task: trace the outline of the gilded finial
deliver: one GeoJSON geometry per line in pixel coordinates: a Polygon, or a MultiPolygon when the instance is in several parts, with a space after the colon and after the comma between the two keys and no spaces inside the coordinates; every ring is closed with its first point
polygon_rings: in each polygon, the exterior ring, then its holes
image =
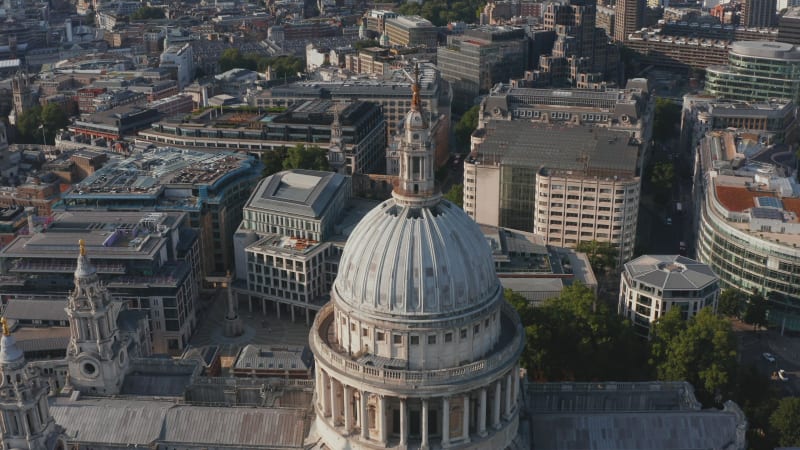
{"type": "Polygon", "coordinates": [[[4,336],[9,336],[10,334],[10,332],[8,326],[7,321],[5,317],[4,316],[1,320],[0,318],[0,323],[2,323],[2,331],[4,336]]]}
{"type": "Polygon", "coordinates": [[[80,256],[84,256],[86,255],[85,242],[82,238],[78,241],[80,250],[80,256]]]}

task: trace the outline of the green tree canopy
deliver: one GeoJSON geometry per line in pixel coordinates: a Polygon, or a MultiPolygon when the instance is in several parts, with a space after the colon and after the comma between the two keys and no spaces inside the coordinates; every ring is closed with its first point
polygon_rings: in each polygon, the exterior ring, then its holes
{"type": "Polygon", "coordinates": [[[466,153],[470,150],[471,135],[478,125],[478,119],[479,105],[477,105],[472,107],[463,114],[461,118],[455,126],[454,132],[459,151],[466,153]]]}
{"type": "Polygon", "coordinates": [[[653,324],[651,336],[651,363],[656,371],[659,380],[668,381],[688,381],[695,387],[698,399],[705,404],[716,403],[716,396],[729,397],[734,386],[736,370],[736,342],[730,323],[725,319],[715,315],[710,308],[705,308],[688,320],[683,320],[681,308],[675,307],[653,324]]]}
{"type": "Polygon", "coordinates": [[[456,22],[461,21],[471,23],[475,21],[486,2],[485,0],[430,0],[420,4],[413,2],[405,2],[396,10],[403,15],[419,15],[429,20],[436,26],[443,26],[450,22],[456,22]]]}
{"type": "Polygon", "coordinates": [[[288,150],[286,157],[283,162],[283,170],[298,169],[302,169],[326,171],[331,169],[327,159],[327,150],[321,148],[317,146],[307,146],[302,144],[298,144],[288,150]]]}
{"type": "Polygon", "coordinates": [[[749,296],[745,309],[743,317],[743,322],[754,325],[754,329],[758,329],[760,327],[767,327],[768,323],[767,316],[767,309],[768,311],[767,303],[764,297],[755,291],[753,294],[749,296]]]}
{"type": "Polygon", "coordinates": [[[18,141],[22,143],[43,143],[43,138],[47,144],[53,144],[56,133],[68,125],[68,118],[64,110],[60,105],[53,103],[49,103],[43,107],[35,106],[27,110],[17,118],[17,128],[19,132],[19,136],[18,141]]]}
{"type": "Polygon", "coordinates": [[[644,344],[634,336],[632,329],[625,320],[596,299],[594,292],[583,284],[577,283],[565,288],[559,297],[545,301],[540,307],[533,307],[524,297],[507,290],[506,298],[518,311],[526,330],[527,343],[520,361],[533,379],[544,381],[558,381],[631,380],[646,377],[643,361],[646,360],[644,344]]]}
{"type": "Polygon", "coordinates": [[[788,397],[780,400],[777,408],[770,417],[770,423],[773,429],[779,436],[778,440],[781,447],[796,447],[800,446],[800,397],[788,397]]]}
{"type": "Polygon", "coordinates": [[[287,77],[294,77],[299,73],[304,72],[305,64],[303,59],[293,56],[286,56],[268,57],[255,54],[242,55],[238,49],[234,48],[229,48],[222,53],[218,61],[220,71],[223,72],[236,68],[241,68],[250,70],[263,72],[269,67],[273,70],[276,76],[280,78],[287,77]]]}
{"type": "Polygon", "coordinates": [[[617,257],[619,250],[615,246],[608,242],[601,242],[594,240],[590,241],[580,241],[576,247],[576,251],[585,253],[595,274],[602,275],[612,270],[617,267],[617,257]]]}
{"type": "Polygon", "coordinates": [[[741,314],[743,301],[743,295],[737,290],[728,288],[722,291],[719,296],[718,303],[718,310],[719,314],[738,318],[741,314]]]}
{"type": "Polygon", "coordinates": [[[669,191],[672,187],[675,176],[674,163],[665,161],[666,162],[659,162],[653,165],[650,174],[650,180],[655,188],[665,191],[669,191]]]}
{"type": "Polygon", "coordinates": [[[286,158],[288,151],[285,146],[276,149],[262,153],[261,160],[264,165],[264,168],[262,172],[262,177],[267,177],[283,170],[283,163],[286,158]]]}
{"type": "Polygon", "coordinates": [[[444,198],[456,205],[463,208],[463,184],[455,184],[450,188],[446,194],[444,194],[444,198]]]}
{"type": "Polygon", "coordinates": [[[653,139],[661,141],[666,141],[675,136],[675,131],[680,124],[681,114],[681,105],[676,103],[669,99],[663,98],[656,98],[653,127],[653,139]]]}
{"type": "Polygon", "coordinates": [[[379,47],[380,45],[379,41],[375,39],[363,39],[365,40],[361,40],[354,42],[353,47],[358,51],[359,51],[365,48],[375,47],[379,47]]]}
{"type": "Polygon", "coordinates": [[[155,7],[145,6],[140,8],[136,11],[130,16],[132,20],[142,20],[161,19],[165,18],[165,13],[163,9],[155,7]]]}

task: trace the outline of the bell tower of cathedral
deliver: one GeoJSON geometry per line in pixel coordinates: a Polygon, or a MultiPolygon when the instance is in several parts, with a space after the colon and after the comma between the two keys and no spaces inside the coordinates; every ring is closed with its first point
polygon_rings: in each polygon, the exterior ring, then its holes
{"type": "Polygon", "coordinates": [[[80,240],[80,250],[74,280],[75,288],[68,298],[68,305],[65,309],[69,318],[71,334],[67,352],[70,382],[73,388],[86,393],[113,395],[119,393],[125,375],[129,367],[129,359],[117,326],[117,320],[120,310],[120,305],[114,303],[106,288],[99,281],[96,269],[90,262],[86,254],[84,241],[80,240]]]}
{"type": "Polygon", "coordinates": [[[0,341],[0,408],[2,435],[2,449],[13,449],[42,450],[56,448],[63,448],[63,444],[56,440],[58,429],[49,411],[47,396],[50,388],[40,374],[40,368],[27,365],[23,353],[16,345],[14,337],[10,334],[6,321],[2,318],[2,337],[0,341]]]}

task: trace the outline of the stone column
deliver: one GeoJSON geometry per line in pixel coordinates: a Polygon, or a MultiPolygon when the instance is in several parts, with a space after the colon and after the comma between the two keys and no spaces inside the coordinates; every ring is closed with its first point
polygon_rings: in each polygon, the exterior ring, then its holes
{"type": "Polygon", "coordinates": [[[327,373],[323,371],[322,374],[322,384],[321,393],[323,404],[323,412],[324,416],[328,416],[331,412],[331,408],[330,401],[331,398],[329,390],[330,388],[330,378],[327,373]]]}
{"type": "Polygon", "coordinates": [[[512,374],[510,373],[506,375],[506,385],[505,400],[505,404],[504,419],[508,419],[511,415],[511,403],[512,399],[511,395],[512,387],[512,374]]]}
{"type": "Polygon", "coordinates": [[[468,393],[464,395],[463,402],[463,407],[462,430],[462,437],[465,442],[469,442],[469,422],[470,400],[470,396],[468,393]]]}
{"type": "Polygon", "coordinates": [[[421,427],[421,450],[429,450],[429,438],[428,421],[429,407],[427,398],[422,400],[421,427]]]}
{"type": "Polygon", "coordinates": [[[500,419],[501,385],[501,380],[497,380],[495,383],[495,387],[494,400],[492,407],[493,419],[493,427],[498,430],[501,428],[500,419]]]}
{"type": "Polygon", "coordinates": [[[407,414],[408,416],[407,405],[407,399],[401,397],[400,402],[400,445],[403,446],[407,445],[408,433],[408,421],[407,414]]]}
{"type": "Polygon", "coordinates": [[[337,408],[336,381],[333,377],[329,377],[330,381],[330,400],[331,408],[330,406],[331,414],[331,424],[336,427],[337,421],[337,417],[338,413],[337,408]]]}
{"type": "Polygon", "coordinates": [[[478,422],[478,436],[483,437],[487,436],[486,427],[487,401],[487,392],[486,388],[481,388],[480,391],[479,403],[478,422]]]}
{"type": "Polygon", "coordinates": [[[386,417],[387,413],[386,402],[386,396],[380,395],[378,403],[378,426],[380,434],[380,441],[382,445],[386,445],[388,438],[388,430],[386,417]]]}
{"type": "Polygon", "coordinates": [[[281,318],[280,303],[276,301],[275,303],[276,305],[276,314],[278,319],[280,319],[281,318]]]}
{"type": "Polygon", "coordinates": [[[343,398],[344,420],[345,431],[349,434],[353,428],[353,419],[352,402],[353,398],[352,393],[352,387],[343,384],[343,398]]]}
{"type": "Polygon", "coordinates": [[[450,411],[449,400],[446,396],[443,399],[443,404],[442,413],[443,417],[442,424],[443,422],[442,435],[442,447],[449,445],[450,435],[449,437],[450,429],[450,411]]]}
{"type": "Polygon", "coordinates": [[[360,417],[361,427],[361,438],[365,440],[369,439],[369,422],[367,402],[368,394],[367,392],[362,390],[361,393],[361,397],[360,401],[361,405],[360,417]]]}
{"type": "Polygon", "coordinates": [[[513,374],[513,398],[515,403],[519,401],[520,394],[519,390],[520,382],[520,371],[519,366],[515,366],[513,374]]]}

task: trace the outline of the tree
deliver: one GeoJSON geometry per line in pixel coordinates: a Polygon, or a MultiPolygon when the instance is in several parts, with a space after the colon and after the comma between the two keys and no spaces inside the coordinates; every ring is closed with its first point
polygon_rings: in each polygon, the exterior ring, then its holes
{"type": "Polygon", "coordinates": [[[154,7],[145,6],[140,8],[136,11],[130,15],[132,20],[144,20],[161,19],[165,18],[165,13],[163,9],[154,7]]]}
{"type": "Polygon", "coordinates": [[[465,152],[469,152],[470,148],[471,135],[478,125],[478,121],[479,105],[477,105],[472,107],[464,113],[455,127],[454,132],[457,144],[460,151],[465,152]]]}
{"type": "Polygon", "coordinates": [[[681,114],[681,106],[669,99],[663,98],[656,98],[653,127],[653,137],[655,140],[664,141],[674,137],[676,126],[680,124],[681,114]]]}
{"type": "Polygon", "coordinates": [[[262,172],[262,177],[267,177],[283,170],[283,162],[287,155],[287,151],[286,147],[280,147],[280,148],[264,152],[261,157],[261,160],[264,165],[264,168],[262,172]]]}
{"type": "Polygon", "coordinates": [[[586,253],[593,271],[600,275],[605,274],[617,267],[617,262],[618,248],[608,242],[600,242],[596,240],[590,241],[580,241],[576,247],[576,251],[586,253]]]}
{"type": "Polygon", "coordinates": [[[770,423],[773,429],[779,436],[779,444],[783,447],[795,447],[800,446],[800,397],[788,397],[780,400],[777,408],[770,417],[770,423]]]}
{"type": "Polygon", "coordinates": [[[742,294],[738,291],[734,289],[725,289],[720,293],[718,301],[718,313],[722,315],[734,317],[740,317],[742,306],[742,294]]]}
{"type": "Polygon", "coordinates": [[[705,308],[688,320],[683,320],[681,308],[674,307],[654,324],[651,334],[651,363],[656,371],[659,380],[668,381],[688,381],[695,387],[698,399],[705,404],[719,403],[721,398],[730,395],[734,385],[736,370],[736,341],[729,321],[714,314],[710,308],[705,308]]]}
{"type": "Polygon", "coordinates": [[[756,292],[754,292],[749,298],[745,308],[743,319],[744,322],[753,325],[755,330],[759,329],[759,327],[768,327],[767,312],[767,303],[763,296],[756,292]]]}
{"type": "Polygon", "coordinates": [[[672,187],[675,176],[674,166],[672,162],[659,162],[653,165],[650,174],[650,181],[654,187],[668,192],[672,187]]]}
{"type": "Polygon", "coordinates": [[[454,184],[443,197],[456,205],[463,208],[463,184],[454,184]]]}
{"type": "Polygon", "coordinates": [[[49,103],[43,107],[35,106],[22,113],[17,120],[17,128],[19,132],[19,137],[18,141],[22,143],[44,143],[53,144],[55,136],[59,130],[63,129],[68,123],[68,117],[64,110],[59,104],[53,103],[49,103]]]}
{"type": "Polygon", "coordinates": [[[361,40],[354,42],[353,46],[357,52],[365,48],[375,47],[379,47],[380,45],[379,41],[374,39],[363,39],[365,40],[361,40]]]}
{"type": "Polygon", "coordinates": [[[619,316],[603,304],[597,304],[595,292],[580,283],[576,283],[563,289],[559,297],[545,301],[540,307],[533,307],[526,299],[510,291],[506,291],[506,298],[518,311],[526,331],[526,346],[520,361],[533,379],[544,381],[557,381],[630,380],[646,378],[646,368],[642,363],[645,359],[645,346],[632,334],[632,328],[619,316]]]}
{"type": "Polygon", "coordinates": [[[298,144],[289,149],[283,162],[282,166],[284,170],[297,169],[302,169],[326,171],[331,169],[327,159],[327,150],[321,148],[317,146],[312,146],[308,147],[303,144],[298,144]]]}

